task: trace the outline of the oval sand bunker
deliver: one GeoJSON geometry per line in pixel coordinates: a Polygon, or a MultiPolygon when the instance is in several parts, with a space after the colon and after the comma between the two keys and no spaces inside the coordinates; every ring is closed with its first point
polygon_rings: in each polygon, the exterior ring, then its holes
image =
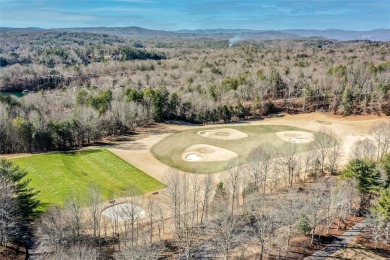
{"type": "Polygon", "coordinates": [[[128,221],[128,220],[141,218],[145,215],[145,211],[141,208],[135,205],[128,203],[122,203],[120,204],[114,205],[105,209],[102,211],[102,215],[109,218],[114,221],[128,221]]]}
{"type": "Polygon", "coordinates": [[[208,162],[225,161],[230,160],[237,157],[237,155],[235,152],[219,147],[206,144],[197,144],[189,147],[184,151],[182,155],[182,159],[189,162],[208,162]]]}
{"type": "Polygon", "coordinates": [[[284,141],[294,143],[300,144],[304,143],[308,143],[314,141],[314,138],[312,133],[300,131],[283,131],[281,132],[277,132],[276,135],[281,139],[284,141]]]}
{"type": "Polygon", "coordinates": [[[210,138],[210,139],[227,140],[235,140],[242,139],[248,137],[248,134],[245,133],[235,129],[229,128],[221,128],[219,129],[205,130],[197,132],[197,134],[203,137],[210,138]]]}
{"type": "Polygon", "coordinates": [[[185,160],[190,161],[198,161],[202,159],[202,155],[201,157],[200,155],[195,153],[191,153],[191,154],[186,155],[185,160]]]}

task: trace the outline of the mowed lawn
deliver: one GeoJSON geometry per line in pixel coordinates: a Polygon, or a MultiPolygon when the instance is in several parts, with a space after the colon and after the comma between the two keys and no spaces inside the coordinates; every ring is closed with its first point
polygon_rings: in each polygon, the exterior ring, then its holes
{"type": "Polygon", "coordinates": [[[142,194],[160,189],[164,187],[164,185],[107,150],[103,149],[95,149],[69,153],[57,153],[32,156],[23,158],[13,159],[15,163],[28,172],[28,176],[31,180],[31,186],[40,192],[39,195],[43,207],[52,204],[62,205],[70,193],[80,193],[82,196],[87,194],[89,188],[94,187],[98,187],[102,192],[104,199],[111,199],[117,196],[124,196],[135,190],[138,194],[142,194]]]}
{"type": "MultiPolygon", "coordinates": [[[[187,172],[200,173],[213,173],[222,171],[226,169],[230,163],[229,161],[211,162],[190,162],[182,160],[182,154],[187,147],[196,144],[208,144],[230,150],[238,154],[237,158],[239,163],[245,162],[253,148],[260,146],[263,143],[269,143],[277,147],[286,143],[278,137],[275,133],[281,131],[295,131],[312,132],[295,127],[274,125],[264,125],[262,126],[236,126],[209,128],[197,128],[176,133],[169,136],[152,147],[151,151],[156,158],[162,162],[170,166],[187,172]],[[247,138],[236,140],[221,140],[206,138],[197,134],[199,131],[214,130],[221,128],[230,128],[238,130],[248,134],[247,138]]],[[[298,150],[304,151],[310,145],[306,144],[294,144],[298,146],[298,150]]]]}

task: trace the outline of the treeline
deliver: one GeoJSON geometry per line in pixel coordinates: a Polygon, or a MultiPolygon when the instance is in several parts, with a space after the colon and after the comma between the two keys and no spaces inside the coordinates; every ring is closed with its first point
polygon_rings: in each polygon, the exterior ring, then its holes
{"type": "MultiPolygon", "coordinates": [[[[69,111],[65,112],[61,108],[57,110],[55,102],[48,106],[44,99],[48,98],[44,96],[34,105],[34,101],[23,104],[9,96],[0,96],[0,153],[31,152],[58,150],[63,150],[76,147],[80,147],[96,141],[105,135],[117,133],[117,131],[134,129],[137,121],[142,119],[134,115],[126,115],[129,104],[118,104],[126,107],[118,107],[113,104],[113,108],[118,113],[111,112],[100,115],[107,105],[107,99],[112,98],[108,95],[107,98],[104,93],[89,99],[89,103],[93,107],[89,107],[81,105],[76,108],[69,108],[69,111]]],[[[137,106],[133,108],[137,111],[137,106]]]]}
{"type": "Polygon", "coordinates": [[[0,96],[0,153],[34,152],[58,150],[64,150],[83,146],[93,143],[105,136],[134,131],[137,126],[144,126],[153,121],[160,122],[167,120],[185,120],[197,123],[205,123],[228,122],[234,117],[243,118],[249,116],[250,107],[241,105],[235,106],[218,106],[212,110],[206,110],[204,114],[197,115],[193,109],[190,103],[183,103],[176,93],[170,94],[168,90],[162,87],[155,89],[136,90],[131,88],[111,90],[99,90],[92,88],[81,88],[75,96],[64,95],[61,91],[53,93],[29,94],[19,99],[8,96],[0,96]]]}

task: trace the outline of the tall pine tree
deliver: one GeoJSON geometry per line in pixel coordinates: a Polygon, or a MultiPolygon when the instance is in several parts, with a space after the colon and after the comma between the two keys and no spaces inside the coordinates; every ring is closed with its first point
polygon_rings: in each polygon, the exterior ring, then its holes
{"type": "Polygon", "coordinates": [[[390,153],[386,154],[385,154],[381,160],[381,163],[384,169],[385,175],[385,186],[386,188],[390,188],[390,153]]]}
{"type": "Polygon", "coordinates": [[[25,240],[31,238],[30,231],[30,222],[35,218],[37,211],[36,211],[39,201],[36,197],[38,192],[31,188],[29,184],[30,180],[26,177],[27,173],[19,168],[16,164],[4,159],[0,159],[0,210],[1,214],[0,223],[1,243],[7,243],[7,240],[14,240],[18,242],[25,242],[25,240]],[[8,207],[7,205],[12,205],[12,207],[8,207]],[[8,237],[12,239],[4,239],[8,237]]]}
{"type": "Polygon", "coordinates": [[[376,163],[370,160],[354,159],[349,162],[349,163],[342,173],[343,177],[347,179],[350,178],[355,178],[357,181],[357,188],[360,193],[360,210],[369,208],[372,195],[377,194],[379,189],[381,185],[381,175],[379,171],[376,166],[376,163]]]}
{"type": "Polygon", "coordinates": [[[351,90],[349,85],[348,84],[345,88],[343,93],[342,104],[344,110],[343,114],[346,116],[351,115],[353,110],[353,98],[351,90]]]}
{"type": "Polygon", "coordinates": [[[378,200],[377,204],[374,208],[375,211],[379,214],[383,216],[385,220],[390,220],[390,188],[386,188],[388,189],[385,189],[380,192],[380,196],[378,200]]]}

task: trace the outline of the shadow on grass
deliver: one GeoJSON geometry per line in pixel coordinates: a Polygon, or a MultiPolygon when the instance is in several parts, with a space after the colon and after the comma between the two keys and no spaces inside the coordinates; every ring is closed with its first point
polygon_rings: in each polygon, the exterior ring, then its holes
{"type": "Polygon", "coordinates": [[[98,141],[99,142],[94,142],[96,143],[92,144],[93,146],[106,147],[111,147],[115,145],[115,143],[106,142],[102,142],[98,141]]]}
{"type": "Polygon", "coordinates": [[[40,202],[36,210],[35,211],[35,218],[37,218],[37,219],[41,217],[41,215],[45,213],[52,204],[48,203],[46,203],[40,202]]]}
{"type": "Polygon", "coordinates": [[[69,151],[61,152],[57,153],[60,154],[73,156],[76,155],[84,155],[98,153],[102,151],[102,149],[88,149],[84,150],[69,151]]]}
{"type": "Polygon", "coordinates": [[[130,145],[123,145],[119,144],[112,148],[114,148],[122,150],[128,150],[132,151],[133,150],[144,150],[149,149],[147,148],[149,147],[144,144],[135,142],[130,145]]]}
{"type": "Polygon", "coordinates": [[[123,142],[134,141],[135,139],[128,136],[122,136],[114,138],[113,137],[112,141],[119,142],[123,142]]]}

